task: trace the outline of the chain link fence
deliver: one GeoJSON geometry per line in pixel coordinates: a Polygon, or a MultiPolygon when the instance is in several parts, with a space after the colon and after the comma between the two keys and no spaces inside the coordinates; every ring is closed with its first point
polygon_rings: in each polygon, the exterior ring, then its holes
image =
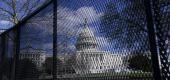
{"type": "Polygon", "coordinates": [[[69,80],[162,80],[169,80],[170,73],[169,70],[169,14],[170,1],[166,0],[156,0],[154,1],[148,0],[79,0],[51,0],[35,11],[30,15],[23,19],[20,23],[16,25],[12,28],[5,32],[0,35],[0,79],[3,80],[69,80]]]}

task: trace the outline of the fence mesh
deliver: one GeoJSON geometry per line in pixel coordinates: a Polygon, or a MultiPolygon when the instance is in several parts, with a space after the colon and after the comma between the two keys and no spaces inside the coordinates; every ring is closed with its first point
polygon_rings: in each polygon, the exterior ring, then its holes
{"type": "Polygon", "coordinates": [[[16,52],[16,46],[15,48],[16,43],[15,45],[16,41],[15,43],[16,39],[14,38],[16,38],[15,34],[17,33],[15,33],[16,29],[12,31],[11,31],[7,34],[3,36],[2,36],[1,40],[2,38],[1,42],[2,40],[1,47],[2,45],[1,49],[2,53],[6,53],[5,54],[1,54],[2,57],[1,58],[3,62],[0,63],[2,64],[1,67],[2,74],[1,72],[2,77],[1,75],[2,80],[8,79],[6,80],[11,79],[13,79],[14,76],[12,75],[14,72],[14,65],[15,67],[14,63],[15,65],[14,60],[14,56],[16,52]]]}
{"type": "Polygon", "coordinates": [[[28,79],[29,80],[34,80],[43,79],[47,77],[51,77],[52,79],[52,65],[53,51],[52,53],[53,47],[53,39],[52,35],[53,31],[53,5],[50,5],[44,9],[29,20],[28,19],[27,23],[20,28],[20,52],[18,55],[19,60],[17,66],[17,80],[24,80],[28,79]]]}
{"type": "Polygon", "coordinates": [[[58,11],[57,30],[58,28],[57,35],[58,41],[57,48],[57,53],[61,68],[58,70],[60,74],[58,74],[58,79],[72,79],[73,76],[75,80],[76,79],[81,79],[81,77],[89,79],[103,79],[110,80],[117,79],[121,80],[128,79],[126,80],[137,79],[153,79],[152,74],[153,73],[152,68],[151,55],[149,45],[148,34],[144,2],[144,0],[97,0],[96,1],[92,0],[72,0],[74,1],[59,0],[59,4],[57,9],[58,11]]]}
{"type": "Polygon", "coordinates": [[[153,8],[155,19],[156,29],[158,44],[159,51],[160,57],[160,63],[162,78],[163,80],[167,80],[170,79],[169,58],[169,34],[170,36],[169,31],[170,31],[169,24],[170,20],[168,19],[170,15],[170,2],[166,0],[158,0],[154,2],[153,3],[153,8]]]}
{"type": "Polygon", "coordinates": [[[148,7],[145,0],[77,0],[57,0],[57,11],[53,10],[55,8],[52,2],[38,10],[27,20],[21,23],[14,28],[0,35],[0,79],[3,80],[71,80],[158,80],[153,73],[156,73],[154,59],[158,59],[159,66],[160,70],[160,76],[162,80],[170,80],[169,61],[169,42],[170,38],[169,17],[169,12],[170,2],[167,0],[162,0],[148,1],[151,5],[150,7],[152,11],[150,13],[146,12],[148,7]],[[158,52],[158,56],[153,59],[153,55],[157,54],[156,52],[152,52],[153,46],[150,46],[151,42],[149,35],[149,27],[154,27],[155,32],[154,33],[156,41],[155,44],[157,45],[155,50],[159,51],[158,52]],[[148,20],[148,14],[153,15],[153,26],[147,26],[151,23],[148,20]],[[54,34],[53,30],[55,26],[55,22],[57,22],[57,34],[54,34]],[[57,37],[56,42],[54,45],[55,40],[54,37],[57,37]],[[58,13],[55,17],[53,13],[58,13]]]}

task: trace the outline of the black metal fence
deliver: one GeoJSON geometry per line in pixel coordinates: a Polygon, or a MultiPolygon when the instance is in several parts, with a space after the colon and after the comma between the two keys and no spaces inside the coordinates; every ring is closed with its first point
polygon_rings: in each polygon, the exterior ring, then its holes
{"type": "Polygon", "coordinates": [[[1,56],[0,65],[0,80],[37,80],[52,79],[53,77],[53,73],[52,73],[48,73],[48,69],[51,69],[51,72],[52,72],[53,68],[52,64],[53,64],[51,59],[53,59],[53,35],[53,26],[54,20],[53,22],[54,16],[53,18],[54,8],[54,1],[50,0],[49,0],[41,7],[39,8],[31,14],[26,17],[20,22],[16,25],[10,29],[1,34],[0,38],[1,38],[0,42],[1,42],[0,52],[1,56]]]}
{"type": "Polygon", "coordinates": [[[155,1],[147,0],[50,0],[52,1],[47,1],[44,5],[29,15],[16,25],[12,28],[6,31],[0,35],[0,80],[42,80],[46,79],[61,80],[170,80],[169,63],[169,45],[170,27],[169,29],[170,2],[167,0],[153,0],[155,1]]]}

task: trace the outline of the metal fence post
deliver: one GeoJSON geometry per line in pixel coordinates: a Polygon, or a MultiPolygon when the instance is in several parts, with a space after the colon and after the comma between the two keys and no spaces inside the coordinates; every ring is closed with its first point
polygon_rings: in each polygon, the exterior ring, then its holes
{"type": "Polygon", "coordinates": [[[16,32],[16,41],[15,45],[16,49],[15,47],[16,50],[14,56],[14,70],[15,68],[14,73],[15,73],[14,76],[14,80],[17,80],[17,66],[19,58],[18,60],[18,58],[20,51],[20,27],[17,27],[16,32]]]}
{"type": "Polygon", "coordinates": [[[53,11],[53,80],[55,80],[57,77],[57,73],[56,69],[57,63],[56,59],[57,55],[57,50],[56,52],[57,48],[57,45],[56,47],[57,41],[57,0],[53,0],[53,6],[54,4],[53,11]]]}
{"type": "Polygon", "coordinates": [[[3,67],[4,62],[3,62],[5,54],[5,41],[6,39],[4,34],[3,36],[2,34],[1,39],[2,44],[0,46],[2,49],[2,51],[0,52],[2,52],[0,56],[2,57],[0,57],[1,59],[0,65],[1,63],[0,70],[0,79],[2,79],[3,71],[2,73],[3,67]]]}
{"type": "Polygon", "coordinates": [[[157,47],[156,42],[156,36],[154,27],[153,18],[151,6],[151,0],[143,0],[145,1],[144,5],[145,4],[146,17],[147,23],[148,33],[150,46],[151,56],[152,62],[153,72],[153,76],[155,80],[161,80],[161,77],[159,64],[158,53],[157,49],[156,45],[157,47]]]}

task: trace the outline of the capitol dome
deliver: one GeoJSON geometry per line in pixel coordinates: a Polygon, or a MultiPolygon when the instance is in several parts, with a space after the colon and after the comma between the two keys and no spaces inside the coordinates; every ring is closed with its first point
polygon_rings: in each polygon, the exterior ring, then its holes
{"type": "Polygon", "coordinates": [[[85,21],[84,28],[82,29],[78,36],[77,41],[76,47],[78,50],[91,49],[95,49],[97,45],[97,42],[93,32],[88,26],[87,23],[86,19],[85,21]]]}
{"type": "Polygon", "coordinates": [[[94,34],[92,30],[86,25],[85,24],[85,28],[80,32],[79,37],[94,37],[94,34]]]}
{"type": "Polygon", "coordinates": [[[84,27],[80,32],[77,38],[76,47],[76,52],[75,59],[76,65],[73,65],[73,66],[75,70],[76,74],[80,74],[95,73],[102,73],[111,72],[109,71],[114,70],[115,72],[122,71],[120,70],[124,67],[120,68],[120,66],[123,66],[123,61],[122,56],[119,56],[119,54],[113,54],[110,52],[106,51],[102,51],[97,48],[98,44],[97,40],[97,36],[94,35],[93,30],[91,30],[91,28],[87,25],[87,21],[85,19],[85,23],[83,27],[84,27]],[[118,60],[118,64],[117,62],[118,60]]]}

